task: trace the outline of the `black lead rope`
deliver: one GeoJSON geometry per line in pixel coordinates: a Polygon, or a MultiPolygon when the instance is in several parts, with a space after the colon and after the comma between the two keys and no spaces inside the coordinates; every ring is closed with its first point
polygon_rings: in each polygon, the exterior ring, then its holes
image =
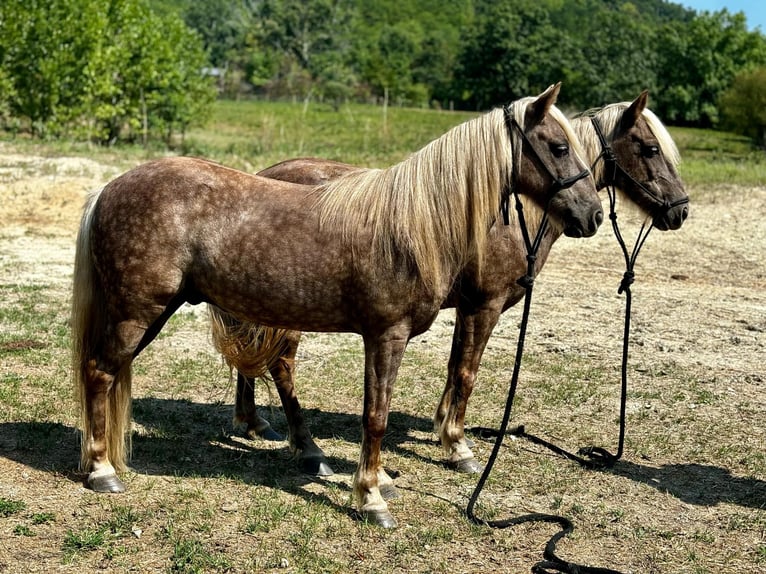
{"type": "Polygon", "coordinates": [[[632,301],[632,293],[630,288],[635,278],[634,268],[637,257],[654,225],[645,220],[638,233],[637,239],[630,254],[620,231],[617,220],[616,205],[616,191],[613,185],[607,185],[607,190],[610,206],[610,211],[609,215],[613,230],[624,257],[626,269],[624,273],[617,294],[625,293],[626,299],[624,318],[623,341],[621,369],[621,390],[620,401],[619,434],[617,449],[614,455],[603,447],[595,446],[581,447],[576,455],[546,440],[526,432],[522,425],[511,430],[510,434],[525,438],[589,469],[611,468],[623,456],[626,424],[627,382],[627,369],[629,349],[629,341],[632,301]]]}
{"type": "MultiPolygon", "coordinates": [[[[547,208],[534,242],[530,241],[519,196],[514,193],[522,233],[527,249],[527,273],[517,281],[525,290],[525,301],[511,382],[502,421],[499,430],[475,427],[470,430],[485,438],[495,436],[495,442],[486,466],[469,500],[466,511],[467,517],[474,523],[495,528],[505,528],[529,522],[558,523],[562,529],[550,538],[545,547],[544,560],[532,566],[532,572],[539,574],[556,572],[574,574],[621,574],[618,570],[581,565],[563,560],[556,555],[556,545],[562,538],[572,533],[574,529],[573,523],[566,517],[550,514],[534,513],[503,520],[486,520],[476,517],[474,507],[498,456],[505,435],[510,434],[528,439],[588,468],[600,468],[612,466],[622,457],[624,444],[627,385],[627,368],[632,297],[630,287],[635,279],[634,268],[637,257],[654,225],[643,222],[633,249],[629,255],[617,222],[615,178],[618,170],[635,182],[632,177],[619,166],[613,151],[606,141],[597,119],[592,119],[602,147],[602,152],[595,161],[603,160],[608,177],[607,191],[610,204],[610,218],[613,230],[624,256],[626,267],[618,292],[626,295],[621,376],[620,425],[617,453],[613,455],[601,447],[583,447],[578,452],[583,458],[536,436],[526,433],[523,425],[507,430],[516,391],[531,304],[531,298],[534,282],[537,251],[547,226],[547,208]]],[[[669,204],[661,202],[652,192],[648,194],[666,209],[680,203],[669,204]]],[[[502,206],[504,221],[508,224],[506,199],[502,206]]],[[[506,109],[506,121],[510,131],[512,126],[506,109]]],[[[648,188],[636,182],[643,190],[648,188]]]]}
{"type": "MultiPolygon", "coordinates": [[[[502,529],[529,522],[557,523],[562,529],[552,536],[544,548],[544,560],[539,562],[532,567],[532,573],[544,574],[553,572],[591,574],[622,574],[617,570],[579,565],[562,559],[555,554],[556,546],[559,540],[573,532],[575,526],[568,518],[559,515],[540,513],[533,513],[502,520],[485,520],[476,516],[474,508],[495,463],[508,428],[519,376],[531,303],[535,274],[535,263],[538,249],[547,227],[547,210],[545,211],[534,241],[530,241],[524,218],[523,209],[518,195],[514,194],[521,230],[527,249],[527,273],[516,281],[525,289],[524,306],[510,387],[500,428],[496,431],[489,429],[495,436],[494,446],[483,472],[469,500],[466,510],[467,517],[476,524],[502,529]]],[[[522,426],[509,432],[528,438],[534,442],[536,437],[524,433],[522,426]]]]}

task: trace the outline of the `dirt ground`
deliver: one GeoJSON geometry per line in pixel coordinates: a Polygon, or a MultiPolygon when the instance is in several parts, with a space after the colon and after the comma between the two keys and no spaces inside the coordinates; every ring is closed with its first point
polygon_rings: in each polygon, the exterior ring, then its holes
{"type": "MultiPolygon", "coordinates": [[[[728,427],[722,416],[731,420],[732,435],[724,443],[750,453],[748,461],[722,455],[717,461],[707,445],[699,459],[693,459],[694,449],[687,443],[697,441],[685,428],[665,428],[669,441],[684,442],[684,476],[649,472],[647,480],[677,481],[676,488],[665,487],[670,506],[679,506],[674,520],[688,520],[697,525],[716,523],[716,513],[766,512],[766,480],[763,457],[754,461],[752,452],[766,453],[766,186],[747,188],[728,186],[691,189],[690,217],[681,230],[670,232],[653,231],[636,266],[631,363],[631,389],[643,389],[662,379],[665,367],[675,369],[670,375],[701,385],[721,401],[712,407],[695,403],[695,395],[678,388],[685,397],[674,402],[688,414],[698,410],[699,429],[728,427]],[[704,466],[715,468],[720,477],[688,470],[704,466]],[[699,488],[703,480],[711,480],[710,491],[699,488]],[[716,500],[714,490],[725,489],[726,496],[716,500]]],[[[76,229],[86,193],[116,176],[119,170],[87,159],[20,156],[0,143],[0,263],[12,264],[13,274],[0,277],[1,282],[53,284],[66,297],[70,284],[76,229]]],[[[531,353],[574,353],[587,358],[610,348],[614,362],[619,360],[623,298],[616,293],[622,271],[622,262],[607,222],[594,239],[559,241],[537,283],[528,344],[531,353]]],[[[18,439],[8,424],[0,432],[0,497],[34,499],[39,508],[57,508],[78,495],[61,476],[27,466],[9,454],[18,439]]],[[[60,567],[52,549],[40,548],[33,552],[35,542],[12,535],[12,523],[0,521],[0,572],[37,571],[20,567],[26,556],[46,572],[60,567]]],[[[749,528],[740,541],[749,548],[737,564],[716,568],[716,558],[702,559],[697,572],[727,572],[735,566],[766,573],[766,562],[753,559],[753,553],[766,545],[766,517],[761,517],[760,541],[756,528],[749,528]]],[[[452,311],[442,313],[431,331],[412,343],[449,349],[452,311]]],[[[502,320],[486,353],[508,352],[509,342],[515,342],[517,317],[502,320]]],[[[669,408],[643,394],[629,401],[628,411],[668,414],[669,408]]],[[[209,347],[207,330],[203,327],[174,343],[180,346],[209,347]]],[[[316,338],[306,352],[320,353],[326,340],[316,338]]],[[[632,239],[636,222],[627,217],[626,237],[632,239]]]]}

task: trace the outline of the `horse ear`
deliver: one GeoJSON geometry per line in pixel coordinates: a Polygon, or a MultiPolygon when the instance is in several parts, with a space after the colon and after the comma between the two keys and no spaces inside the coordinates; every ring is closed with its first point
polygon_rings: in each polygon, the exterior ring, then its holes
{"type": "Polygon", "coordinates": [[[648,102],[648,90],[644,90],[630,105],[623,113],[620,122],[621,131],[626,130],[635,125],[646,107],[648,102]]]}
{"type": "Polygon", "coordinates": [[[550,86],[534,100],[528,109],[528,125],[534,125],[542,121],[556,101],[561,88],[561,82],[558,82],[550,86]]]}

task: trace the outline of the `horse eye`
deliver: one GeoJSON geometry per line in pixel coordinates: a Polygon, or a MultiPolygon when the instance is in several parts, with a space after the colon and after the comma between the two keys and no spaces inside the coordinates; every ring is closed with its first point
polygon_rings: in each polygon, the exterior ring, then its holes
{"type": "Polygon", "coordinates": [[[550,148],[553,155],[558,158],[568,156],[569,152],[569,148],[568,144],[550,144],[550,148]]]}
{"type": "Polygon", "coordinates": [[[641,150],[643,157],[649,158],[656,157],[660,152],[658,145],[644,145],[641,150]]]}

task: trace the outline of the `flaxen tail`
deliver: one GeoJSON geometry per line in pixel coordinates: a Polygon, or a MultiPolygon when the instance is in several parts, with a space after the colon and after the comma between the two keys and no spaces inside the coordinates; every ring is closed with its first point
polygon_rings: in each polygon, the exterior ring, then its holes
{"type": "Polygon", "coordinates": [[[287,342],[284,329],[276,329],[255,324],[242,322],[213,305],[208,305],[210,316],[213,343],[215,347],[223,356],[228,365],[236,369],[242,374],[252,378],[264,378],[268,376],[270,367],[276,364],[280,357],[287,349],[287,342]]]}
{"type": "MultiPolygon", "coordinates": [[[[81,455],[81,470],[90,470],[91,462],[90,444],[92,423],[87,407],[88,381],[93,380],[87,373],[95,371],[105,335],[107,319],[103,288],[97,284],[91,248],[91,229],[94,212],[100,192],[94,192],[87,198],[77,238],[74,270],[71,321],[72,337],[72,365],[75,393],[80,409],[81,455]]],[[[127,455],[129,451],[131,410],[131,367],[129,363],[116,374],[111,388],[108,393],[108,405],[106,411],[106,434],[107,456],[117,471],[125,471],[127,455]]]]}

